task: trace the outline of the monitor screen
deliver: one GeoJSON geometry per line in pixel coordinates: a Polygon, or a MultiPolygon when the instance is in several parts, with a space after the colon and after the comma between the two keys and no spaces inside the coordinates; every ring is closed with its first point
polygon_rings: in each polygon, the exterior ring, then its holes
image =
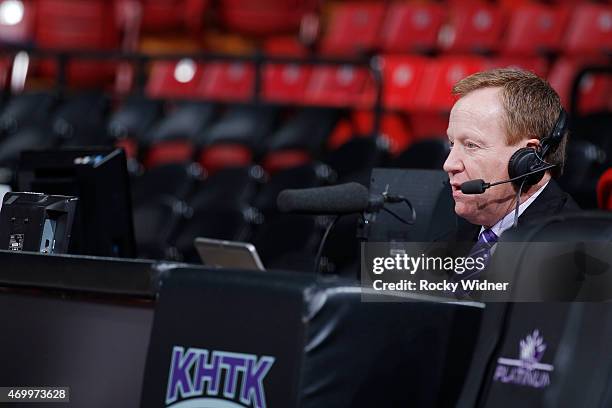
{"type": "Polygon", "coordinates": [[[125,154],[122,149],[104,148],[80,149],[32,150],[23,152],[20,159],[17,180],[17,190],[58,195],[75,196],[79,198],[68,253],[75,254],[120,257],[136,257],[135,250],[129,179],[125,154]]]}

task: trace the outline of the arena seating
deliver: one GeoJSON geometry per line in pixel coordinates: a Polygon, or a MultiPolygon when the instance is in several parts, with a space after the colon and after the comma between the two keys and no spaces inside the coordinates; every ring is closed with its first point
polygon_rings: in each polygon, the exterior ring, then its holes
{"type": "MultiPolygon", "coordinates": [[[[140,2],[141,24],[140,30],[144,33],[158,33],[156,34],[178,31],[187,31],[192,34],[196,34],[201,32],[203,28],[205,14],[210,4],[210,0],[145,0],[140,2]]],[[[122,0],[126,3],[134,0],[122,0]]]]}
{"type": "Polygon", "coordinates": [[[310,79],[312,68],[295,64],[266,64],[263,70],[263,98],[268,102],[277,103],[298,104],[303,100],[306,91],[306,87],[310,79]]]}
{"type": "Polygon", "coordinates": [[[590,4],[586,3],[576,6],[566,36],[564,51],[570,55],[582,56],[591,55],[599,55],[603,54],[609,56],[612,49],[612,37],[610,34],[610,22],[612,18],[612,8],[608,5],[590,4]]]}
{"type": "Polygon", "coordinates": [[[597,195],[599,208],[606,210],[612,209],[612,196],[611,192],[612,188],[612,170],[608,169],[600,178],[597,185],[597,195]]]}
{"type": "Polygon", "coordinates": [[[389,5],[382,28],[380,44],[382,52],[395,54],[412,53],[410,52],[423,53],[430,52],[437,49],[438,33],[445,19],[444,5],[433,3],[403,3],[397,2],[389,5]]]}
{"type": "MultiPolygon", "coordinates": [[[[110,84],[120,78],[116,60],[102,61],[69,60],[65,78],[71,89],[29,91],[56,72],[55,63],[32,54],[24,93],[10,95],[12,54],[7,53],[3,86],[8,96],[0,107],[1,165],[14,167],[20,150],[35,146],[113,144],[126,148],[134,178],[135,209],[143,207],[135,228],[145,234],[175,206],[176,221],[158,246],[143,243],[143,247],[156,247],[156,253],[182,257],[176,243],[193,232],[182,233],[185,217],[196,217],[214,207],[215,187],[226,177],[239,177],[238,185],[253,191],[237,201],[236,207],[251,213],[250,219],[284,219],[284,215],[252,216],[272,211],[273,198],[261,199],[286,184],[283,173],[304,169],[303,186],[358,180],[367,184],[367,173],[373,166],[440,167],[445,151],[444,143],[448,114],[454,100],[449,93],[453,83],[472,72],[497,67],[522,67],[547,78],[560,94],[565,107],[570,110],[572,83],[584,67],[610,65],[609,4],[573,1],[537,2],[460,2],[386,3],[364,1],[324,2],[301,1],[288,8],[284,2],[260,2],[188,0],[118,0],[111,2],[88,0],[84,2],[25,0],[20,21],[0,20],[0,43],[48,50],[118,51],[125,51],[125,36],[130,29],[127,14],[140,12],[136,38],[178,38],[184,34],[202,44],[216,44],[223,30],[238,33],[263,49],[257,58],[215,59],[214,53],[157,57],[148,57],[140,69],[136,60],[129,60],[133,85],[129,94],[109,94],[110,84]],[[310,44],[299,30],[304,18],[310,19],[310,35],[320,33],[310,44]],[[154,180],[175,178],[181,181],[168,191],[154,180]],[[380,116],[376,121],[377,77],[382,80],[380,116]],[[155,211],[144,204],[147,197],[155,197],[155,211]],[[84,95],[82,89],[96,86],[96,91],[84,95]]],[[[594,181],[608,164],[602,157],[611,157],[601,127],[594,128],[588,114],[604,118],[611,108],[612,79],[599,70],[582,77],[577,98],[579,116],[568,152],[579,170],[568,172],[562,181],[583,205],[595,206],[594,181]]],[[[248,221],[218,236],[254,237],[267,226],[248,221]]],[[[306,232],[316,243],[317,227],[306,232]]]]}
{"type": "MultiPolygon", "coordinates": [[[[37,5],[37,22],[35,32],[35,46],[44,49],[69,50],[91,50],[106,51],[120,48],[120,27],[117,21],[113,2],[89,0],[84,2],[74,2],[70,0],[50,0],[48,1],[39,1],[37,5]]],[[[67,68],[67,82],[77,86],[98,86],[112,82],[116,65],[110,61],[71,61],[67,68]]],[[[57,74],[57,62],[43,60],[40,65],[41,75],[51,77],[57,74]]]]}
{"type": "Polygon", "coordinates": [[[508,29],[505,35],[505,41],[501,50],[503,54],[523,56],[546,55],[560,51],[563,36],[567,29],[567,25],[570,15],[570,11],[568,7],[560,5],[549,5],[534,3],[518,6],[513,10],[508,29]]]}
{"type": "Polygon", "coordinates": [[[304,15],[310,13],[315,12],[317,8],[317,1],[309,0],[300,0],[289,3],[281,0],[222,0],[220,3],[220,9],[221,19],[224,25],[229,29],[236,32],[254,35],[262,35],[296,31],[304,15]]]}
{"type": "Polygon", "coordinates": [[[326,33],[323,38],[320,51],[325,55],[346,56],[363,55],[371,52],[377,47],[380,28],[382,26],[385,10],[385,5],[378,2],[348,2],[341,4],[337,4],[332,11],[326,33]]]}
{"type": "Polygon", "coordinates": [[[446,52],[457,53],[484,53],[496,51],[499,44],[503,28],[505,24],[504,15],[501,10],[494,6],[485,3],[473,2],[469,2],[465,4],[458,4],[452,5],[449,14],[449,22],[441,28],[439,39],[441,49],[446,52]]]}

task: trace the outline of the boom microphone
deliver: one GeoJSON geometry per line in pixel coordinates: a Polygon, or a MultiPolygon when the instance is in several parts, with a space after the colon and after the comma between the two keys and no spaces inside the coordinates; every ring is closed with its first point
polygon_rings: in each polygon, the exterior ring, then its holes
{"type": "Polygon", "coordinates": [[[362,212],[370,207],[370,196],[367,188],[360,184],[355,182],[332,186],[301,189],[288,189],[281,191],[277,199],[277,206],[281,212],[287,212],[318,215],[329,214],[346,214],[362,212]]]}
{"type": "Polygon", "coordinates": [[[460,187],[462,194],[482,194],[491,184],[485,182],[481,179],[475,179],[462,183],[460,187]]]}
{"type": "Polygon", "coordinates": [[[465,182],[461,184],[460,189],[463,194],[480,194],[484,193],[487,188],[498,185],[515,181],[529,176],[534,174],[548,170],[557,166],[554,164],[544,166],[535,170],[510,179],[497,182],[493,183],[487,183],[481,179],[476,179],[465,182]]]}

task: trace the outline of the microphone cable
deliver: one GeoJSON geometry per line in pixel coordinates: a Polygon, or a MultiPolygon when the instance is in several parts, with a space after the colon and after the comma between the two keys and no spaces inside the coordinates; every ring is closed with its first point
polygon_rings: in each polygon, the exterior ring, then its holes
{"type": "MultiPolygon", "coordinates": [[[[519,212],[520,200],[520,196],[525,185],[527,178],[530,174],[524,175],[521,183],[518,189],[516,197],[515,212],[513,226],[513,228],[517,228],[518,224],[519,212]]],[[[556,165],[550,163],[545,160],[542,156],[546,154],[546,150],[541,157],[539,153],[536,149],[535,153],[537,158],[540,162],[540,163],[545,165],[536,171],[544,171],[551,168],[556,167],[556,165]]]]}
{"type": "Polygon", "coordinates": [[[319,244],[317,252],[315,258],[315,265],[314,272],[317,273],[321,272],[320,269],[320,264],[324,247],[329,234],[331,230],[342,216],[343,215],[338,215],[333,217],[332,221],[328,224],[326,228],[320,243],[319,244]]]}
{"type": "Polygon", "coordinates": [[[516,228],[518,224],[519,213],[520,201],[520,197],[524,186],[526,181],[526,178],[524,178],[521,183],[521,184],[518,189],[516,197],[515,212],[514,217],[513,228],[516,228]]]}
{"type": "MultiPolygon", "coordinates": [[[[380,208],[405,225],[414,225],[416,222],[416,210],[409,200],[403,196],[394,196],[390,195],[386,192],[382,193],[383,199],[383,204],[380,208]],[[410,211],[410,220],[406,220],[394,212],[384,206],[385,203],[401,203],[401,202],[405,203],[408,207],[410,211]]],[[[336,215],[327,226],[320,243],[319,244],[315,258],[315,263],[314,272],[317,273],[321,272],[320,267],[324,247],[328,237],[332,229],[343,215],[336,215]]],[[[368,212],[367,208],[365,212],[368,212]]]]}
{"type": "Polygon", "coordinates": [[[386,193],[383,193],[384,201],[387,203],[397,203],[404,202],[408,207],[411,213],[411,220],[406,220],[387,208],[383,206],[381,209],[389,214],[399,221],[406,225],[414,225],[416,221],[416,211],[414,207],[409,200],[402,196],[391,196],[386,193]]]}

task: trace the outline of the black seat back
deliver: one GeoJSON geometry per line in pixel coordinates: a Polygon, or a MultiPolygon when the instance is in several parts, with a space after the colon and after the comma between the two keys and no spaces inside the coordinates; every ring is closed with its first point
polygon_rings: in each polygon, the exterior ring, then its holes
{"type": "Polygon", "coordinates": [[[149,351],[141,407],[165,407],[190,397],[194,401],[224,403],[242,401],[242,406],[313,407],[452,407],[462,383],[462,373],[466,368],[478,327],[481,309],[476,305],[407,301],[392,297],[378,298],[382,302],[363,302],[360,287],[349,281],[319,278],[305,274],[188,268],[169,272],[162,282],[149,351]],[[237,368],[234,377],[229,376],[230,364],[237,368]]]}

